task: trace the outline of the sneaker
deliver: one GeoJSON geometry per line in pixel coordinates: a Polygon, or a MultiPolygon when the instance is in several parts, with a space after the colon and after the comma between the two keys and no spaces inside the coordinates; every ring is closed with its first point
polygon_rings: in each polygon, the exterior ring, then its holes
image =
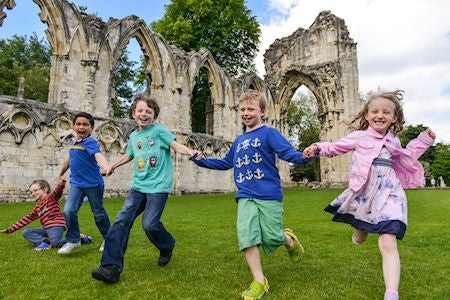
{"type": "Polygon", "coordinates": [[[68,242],[67,242],[56,252],[59,254],[68,254],[74,250],[74,249],[79,247],[81,246],[81,242],[74,243],[68,242]]]}
{"type": "Polygon", "coordinates": [[[290,250],[288,250],[288,253],[292,262],[296,263],[300,261],[303,258],[304,254],[304,249],[298,238],[290,228],[286,228],[285,230],[284,228],[284,233],[291,237],[293,239],[294,243],[294,247],[290,250]]]}
{"type": "Polygon", "coordinates": [[[43,251],[51,249],[51,245],[46,242],[42,242],[41,244],[34,248],[34,251],[43,251]]]}
{"type": "Polygon", "coordinates": [[[157,266],[163,267],[169,263],[171,259],[173,252],[174,246],[175,248],[175,242],[171,250],[167,252],[164,252],[160,251],[160,255],[157,264],[159,265],[157,266]]]}
{"type": "Polygon", "coordinates": [[[80,236],[80,240],[81,244],[87,244],[92,243],[93,239],[92,237],[86,234],[82,234],[81,232],[80,236]]]}
{"type": "Polygon", "coordinates": [[[100,252],[103,252],[104,250],[105,242],[104,239],[99,249],[100,252]]]}
{"type": "Polygon", "coordinates": [[[249,300],[260,299],[264,294],[269,292],[269,285],[268,281],[266,277],[264,277],[264,284],[261,283],[257,281],[253,281],[249,287],[244,291],[243,291],[241,295],[243,300],[249,300]]]}
{"type": "Polygon", "coordinates": [[[93,278],[102,281],[106,283],[115,283],[119,280],[120,276],[120,273],[117,267],[113,265],[109,265],[105,266],[101,266],[93,270],[92,270],[91,274],[93,278]]]}

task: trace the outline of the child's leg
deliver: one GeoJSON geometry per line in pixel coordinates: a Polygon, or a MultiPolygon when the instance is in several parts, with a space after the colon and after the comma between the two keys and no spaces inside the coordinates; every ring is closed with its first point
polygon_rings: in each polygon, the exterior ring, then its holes
{"type": "Polygon", "coordinates": [[[392,290],[397,291],[398,289],[400,278],[400,259],[397,247],[396,235],[392,234],[380,234],[378,242],[379,247],[382,258],[382,267],[386,290],[392,290]]]}
{"type": "Polygon", "coordinates": [[[83,189],[87,196],[89,200],[90,205],[94,218],[96,224],[103,238],[105,238],[111,225],[110,222],[109,217],[104,207],[103,199],[104,191],[104,186],[99,186],[92,188],[87,188],[83,189]]]}
{"type": "Polygon", "coordinates": [[[80,242],[80,232],[78,220],[78,212],[83,202],[84,192],[79,188],[71,186],[69,190],[63,212],[67,227],[66,238],[67,242],[72,243],[76,243],[80,242]]]}
{"type": "Polygon", "coordinates": [[[46,229],[42,228],[33,228],[31,229],[25,229],[23,232],[23,237],[27,240],[31,242],[35,246],[37,246],[41,244],[44,240],[48,238],[46,229]]]}
{"type": "Polygon", "coordinates": [[[260,258],[260,254],[259,250],[257,246],[253,246],[243,250],[244,255],[251,272],[254,280],[259,282],[263,284],[265,283],[265,281],[260,258]]]}
{"type": "Polygon", "coordinates": [[[63,235],[65,228],[61,226],[55,226],[53,227],[47,228],[47,234],[51,244],[52,248],[59,248],[63,246],[66,242],[66,241],[63,237],[63,235]]]}
{"type": "Polygon", "coordinates": [[[352,241],[354,244],[359,245],[363,243],[367,240],[368,236],[368,233],[359,229],[355,228],[353,228],[352,241]]]}

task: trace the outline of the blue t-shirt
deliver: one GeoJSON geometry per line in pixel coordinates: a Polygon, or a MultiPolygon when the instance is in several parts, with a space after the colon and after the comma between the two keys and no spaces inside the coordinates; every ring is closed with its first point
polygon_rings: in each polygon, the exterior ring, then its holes
{"type": "Polygon", "coordinates": [[[89,135],[89,136],[80,141],[73,140],[72,144],[69,150],[70,181],[70,185],[81,188],[89,188],[96,187],[100,185],[104,185],[104,181],[100,173],[100,169],[94,156],[97,153],[101,152],[96,139],[89,135]]]}
{"type": "Polygon", "coordinates": [[[176,136],[170,132],[167,128],[160,124],[152,124],[142,130],[135,130],[130,136],[127,148],[127,155],[134,158],[134,174],[131,185],[131,188],[143,193],[168,193],[172,191],[173,175],[173,169],[170,148],[170,144],[175,140],[176,136]]]}
{"type": "Polygon", "coordinates": [[[223,159],[214,159],[210,158],[199,160],[192,159],[197,165],[211,169],[224,170],[234,168],[234,180],[238,190],[235,198],[253,198],[261,200],[275,200],[282,201],[283,197],[280,178],[278,169],[276,165],[276,157],[289,162],[297,164],[305,164],[312,160],[304,158],[302,153],[296,150],[276,128],[262,126],[256,129],[238,136],[223,159]]]}

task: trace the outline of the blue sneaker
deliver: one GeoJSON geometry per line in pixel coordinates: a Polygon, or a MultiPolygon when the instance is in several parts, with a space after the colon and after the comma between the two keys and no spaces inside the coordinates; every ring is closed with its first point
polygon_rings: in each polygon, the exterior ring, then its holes
{"type": "Polygon", "coordinates": [[[80,234],[80,238],[81,244],[87,244],[92,243],[93,239],[92,237],[86,234],[80,234]]]}
{"type": "Polygon", "coordinates": [[[34,251],[40,252],[38,251],[43,251],[51,249],[51,245],[46,242],[42,242],[41,244],[34,248],[34,251]]]}

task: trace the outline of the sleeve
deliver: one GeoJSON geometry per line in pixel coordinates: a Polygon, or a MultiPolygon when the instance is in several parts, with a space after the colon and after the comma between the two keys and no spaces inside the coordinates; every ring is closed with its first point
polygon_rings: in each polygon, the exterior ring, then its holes
{"type": "Polygon", "coordinates": [[[315,158],[304,158],[302,153],[296,150],[282,134],[275,128],[271,128],[268,134],[268,138],[269,146],[277,155],[282,160],[297,164],[307,164],[315,158]]]}
{"type": "Polygon", "coordinates": [[[38,215],[36,209],[37,206],[35,206],[32,211],[31,211],[20,220],[18,221],[7,229],[6,232],[8,233],[12,233],[27,225],[33,221],[37,219],[38,219],[38,215]]]}
{"type": "Polygon", "coordinates": [[[170,147],[170,143],[172,143],[176,138],[176,137],[170,130],[165,127],[161,125],[160,124],[159,135],[160,139],[161,137],[162,145],[163,147],[169,149],[170,147]]]}
{"type": "Polygon", "coordinates": [[[405,150],[408,154],[410,156],[416,159],[420,158],[426,151],[429,147],[433,145],[434,141],[434,140],[425,133],[421,132],[418,137],[412,140],[406,145],[405,150]]]}
{"type": "Polygon", "coordinates": [[[314,144],[320,149],[319,156],[331,157],[344,154],[354,150],[358,142],[358,140],[362,138],[361,134],[356,131],[344,137],[339,139],[335,142],[320,142],[314,144]]]}
{"type": "Polygon", "coordinates": [[[127,155],[132,158],[134,157],[134,153],[132,144],[134,140],[133,135],[134,137],[133,133],[132,133],[129,138],[126,150],[125,152],[126,154],[127,155]]]}
{"type": "Polygon", "coordinates": [[[195,159],[196,155],[195,155],[191,158],[190,159],[196,164],[201,167],[218,170],[227,170],[233,168],[234,165],[233,160],[233,155],[235,151],[235,143],[233,143],[232,147],[228,150],[224,158],[220,159],[206,158],[199,160],[195,159]]]}
{"type": "Polygon", "coordinates": [[[101,150],[96,139],[92,137],[86,141],[85,147],[87,152],[90,156],[92,156],[97,153],[101,152],[101,150]]]}
{"type": "Polygon", "coordinates": [[[59,183],[55,188],[47,197],[48,197],[53,201],[60,201],[58,200],[62,197],[64,186],[65,188],[65,181],[63,181],[59,183]]]}

